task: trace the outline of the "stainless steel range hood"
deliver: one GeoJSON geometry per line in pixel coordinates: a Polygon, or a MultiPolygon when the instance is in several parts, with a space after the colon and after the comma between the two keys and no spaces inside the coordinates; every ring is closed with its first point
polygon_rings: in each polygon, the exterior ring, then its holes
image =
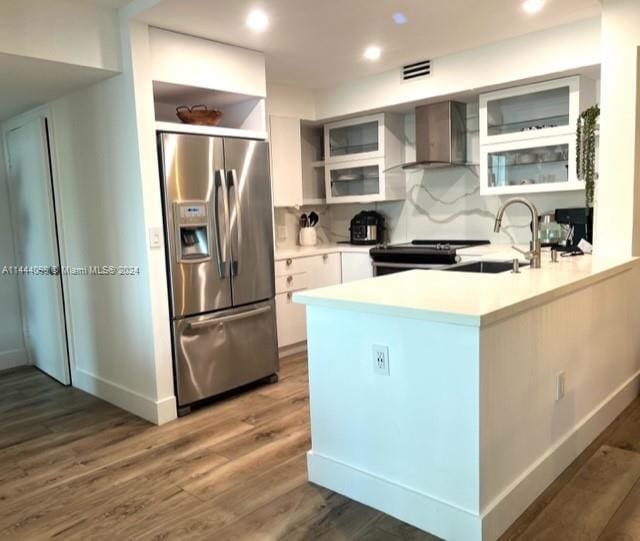
{"type": "Polygon", "coordinates": [[[452,166],[458,165],[462,166],[467,165],[466,154],[466,104],[458,102],[447,101],[439,103],[416,107],[415,111],[416,119],[416,161],[403,164],[401,169],[408,170],[452,166]]]}

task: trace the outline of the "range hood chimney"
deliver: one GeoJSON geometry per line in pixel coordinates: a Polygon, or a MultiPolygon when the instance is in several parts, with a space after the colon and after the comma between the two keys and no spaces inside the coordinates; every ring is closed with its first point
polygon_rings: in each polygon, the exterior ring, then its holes
{"type": "Polygon", "coordinates": [[[415,111],[416,121],[416,162],[403,164],[402,169],[407,170],[450,166],[455,165],[466,165],[466,104],[452,101],[438,103],[416,107],[415,111]]]}

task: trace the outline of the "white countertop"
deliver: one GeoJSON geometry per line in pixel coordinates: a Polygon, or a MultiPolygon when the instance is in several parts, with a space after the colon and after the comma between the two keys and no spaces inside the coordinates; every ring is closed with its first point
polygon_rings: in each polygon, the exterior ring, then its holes
{"type": "MultiPolygon", "coordinates": [[[[305,304],[430,320],[472,326],[483,326],[525,310],[629,269],[640,262],[638,258],[609,258],[586,255],[574,257],[559,257],[559,263],[550,263],[548,252],[543,252],[541,269],[523,268],[519,275],[508,272],[493,274],[428,270],[415,270],[319,289],[299,292],[294,295],[294,301],[305,304]]],[[[493,247],[479,255],[482,259],[513,260],[514,251],[502,246],[506,251],[493,247]],[[496,257],[506,253],[507,257],[496,257]]]]}
{"type": "Polygon", "coordinates": [[[344,244],[331,243],[327,244],[320,244],[310,247],[295,246],[291,247],[276,247],[275,254],[275,261],[292,258],[320,255],[331,253],[341,253],[345,252],[354,253],[368,253],[373,246],[367,245],[368,246],[344,244]]]}

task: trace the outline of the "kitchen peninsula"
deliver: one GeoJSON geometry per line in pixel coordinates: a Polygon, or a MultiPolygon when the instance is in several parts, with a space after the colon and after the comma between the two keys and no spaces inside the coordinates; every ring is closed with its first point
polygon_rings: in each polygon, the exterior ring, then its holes
{"type": "MultiPolygon", "coordinates": [[[[308,479],[448,540],[496,539],[638,393],[640,338],[640,294],[636,286],[640,277],[640,261],[632,258],[567,257],[551,264],[548,253],[542,253],[542,268],[492,274],[430,270],[416,270],[295,294],[294,300],[307,306],[312,448],[308,455],[308,479]]],[[[494,246],[486,258],[500,259],[494,246]]]]}

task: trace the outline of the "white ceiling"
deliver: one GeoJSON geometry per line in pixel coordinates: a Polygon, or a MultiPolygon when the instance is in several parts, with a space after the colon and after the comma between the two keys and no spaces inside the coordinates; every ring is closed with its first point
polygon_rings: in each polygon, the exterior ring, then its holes
{"type": "Polygon", "coordinates": [[[114,73],[103,70],[9,54],[0,54],[0,121],[4,120],[65,95],[75,90],[89,85],[114,75],[114,73]]]}
{"type": "Polygon", "coordinates": [[[312,88],[328,87],[343,81],[381,72],[418,60],[437,57],[539,30],[599,15],[601,10],[599,0],[547,0],[545,10],[533,16],[524,14],[520,0],[203,0],[163,0],[138,17],[152,25],[266,52],[269,81],[312,88]],[[270,16],[270,26],[263,34],[255,34],[245,27],[246,14],[253,8],[261,8],[270,16]],[[383,47],[382,58],[373,64],[361,58],[365,47],[374,43],[383,47]],[[396,25],[392,19],[392,13],[402,11],[408,19],[408,24],[396,25]]]}

